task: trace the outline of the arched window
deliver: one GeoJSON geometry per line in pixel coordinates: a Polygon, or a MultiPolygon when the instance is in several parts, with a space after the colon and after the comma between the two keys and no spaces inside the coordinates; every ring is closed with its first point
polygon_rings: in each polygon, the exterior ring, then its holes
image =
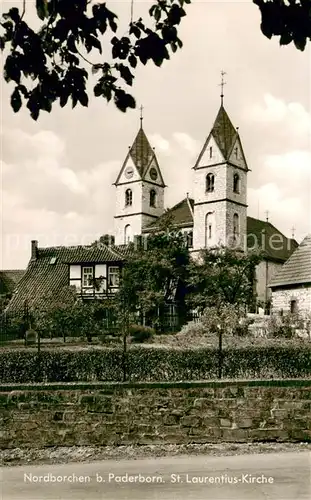
{"type": "Polygon", "coordinates": [[[235,241],[239,238],[240,234],[239,223],[239,215],[235,213],[233,216],[233,233],[234,241],[235,241]]]}
{"type": "Polygon", "coordinates": [[[124,243],[127,244],[131,242],[132,240],[132,230],[130,225],[129,224],[125,226],[124,233],[124,243]]]}
{"type": "Polygon", "coordinates": [[[213,192],[214,190],[214,174],[210,173],[206,175],[206,192],[213,192]]]}
{"type": "Polygon", "coordinates": [[[157,195],[155,190],[153,189],[151,189],[150,192],[150,206],[152,207],[156,207],[156,199],[157,195]]]}
{"type": "Polygon", "coordinates": [[[240,191],[240,179],[238,174],[236,172],[233,177],[233,189],[234,193],[239,193],[240,191]]]}
{"type": "Polygon", "coordinates": [[[131,189],[127,189],[125,192],[125,206],[131,206],[132,204],[132,200],[133,196],[132,195],[132,191],[131,189]]]}
{"type": "Polygon", "coordinates": [[[214,230],[213,227],[212,219],[213,215],[212,213],[208,213],[206,216],[205,221],[205,247],[207,247],[211,245],[211,242],[214,236],[213,233],[214,230]]]}

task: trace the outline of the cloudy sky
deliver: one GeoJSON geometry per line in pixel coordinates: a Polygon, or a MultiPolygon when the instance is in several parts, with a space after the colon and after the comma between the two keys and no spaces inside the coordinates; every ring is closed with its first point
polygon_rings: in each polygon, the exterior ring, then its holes
{"type": "MultiPolygon", "coordinates": [[[[206,1],[195,1],[187,7],[188,16],[182,22],[180,34],[185,46],[160,68],[150,65],[137,70],[133,93],[138,103],[144,106],[144,128],[156,152],[167,185],[166,206],[171,206],[192,191],[192,167],[211,128],[220,104],[219,92],[220,70],[227,71],[224,103],[234,126],[238,125],[249,167],[248,190],[249,215],[264,219],[267,209],[272,223],[289,237],[294,226],[298,242],[310,231],[311,155],[311,122],[310,49],[302,53],[291,46],[279,47],[277,39],[269,41],[261,34],[259,11],[250,1],[206,1]]],[[[50,115],[44,112],[35,123],[24,108],[15,115],[8,104],[12,86],[1,82],[1,101],[3,105],[1,121],[2,239],[2,268],[25,268],[29,259],[31,239],[39,239],[39,246],[62,244],[89,243],[103,233],[112,233],[115,202],[114,182],[130,145],[139,128],[139,111],[130,111],[125,114],[99,98],[91,98],[89,108],[61,109],[57,105],[50,115]]],[[[107,5],[117,12],[124,26],[130,15],[130,2],[110,0],[107,5]]],[[[147,12],[153,1],[136,1],[134,13],[138,16],[147,12]]],[[[2,0],[1,5],[7,7],[19,2],[2,0]]]]}

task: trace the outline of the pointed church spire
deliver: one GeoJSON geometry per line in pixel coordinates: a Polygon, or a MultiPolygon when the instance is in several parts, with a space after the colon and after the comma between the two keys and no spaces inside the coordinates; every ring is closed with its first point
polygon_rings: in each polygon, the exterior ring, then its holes
{"type": "Polygon", "coordinates": [[[236,139],[238,135],[238,131],[234,127],[222,103],[211,131],[211,134],[214,138],[224,157],[224,159],[228,160],[233,146],[236,139]]]}

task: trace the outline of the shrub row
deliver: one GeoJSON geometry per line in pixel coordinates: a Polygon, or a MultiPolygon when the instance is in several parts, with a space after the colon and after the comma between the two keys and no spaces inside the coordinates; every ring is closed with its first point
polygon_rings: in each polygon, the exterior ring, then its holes
{"type": "MultiPolygon", "coordinates": [[[[38,353],[34,350],[13,350],[5,349],[0,352],[0,382],[5,383],[58,382],[75,382],[104,381],[117,382],[123,380],[123,355],[121,349],[103,349],[91,351],[72,351],[65,349],[51,349],[41,352],[38,360],[38,353]]],[[[205,380],[217,378],[218,368],[218,349],[208,348],[184,349],[171,349],[135,347],[127,352],[127,366],[128,380],[135,381],[168,381],[205,380]]],[[[283,347],[274,346],[268,347],[251,347],[236,349],[224,349],[223,354],[223,378],[287,378],[310,377],[311,373],[311,348],[305,345],[298,347],[289,346],[283,347]]]]}

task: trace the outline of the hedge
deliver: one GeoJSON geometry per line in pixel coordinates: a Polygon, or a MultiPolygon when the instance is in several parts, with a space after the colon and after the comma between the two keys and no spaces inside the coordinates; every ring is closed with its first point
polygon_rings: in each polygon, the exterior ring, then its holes
{"type": "MultiPolygon", "coordinates": [[[[92,351],[72,351],[64,349],[56,349],[42,350],[38,360],[38,354],[35,350],[5,349],[0,352],[0,383],[28,383],[41,381],[46,382],[90,382],[95,381],[118,382],[123,380],[123,355],[121,349],[100,349],[92,351]]],[[[216,348],[206,348],[186,349],[135,347],[129,350],[127,354],[127,379],[131,381],[165,381],[172,382],[176,381],[207,380],[217,378],[218,363],[218,353],[216,348]]],[[[311,376],[311,346],[281,346],[233,348],[226,348],[223,352],[223,378],[302,378],[311,376]]]]}

